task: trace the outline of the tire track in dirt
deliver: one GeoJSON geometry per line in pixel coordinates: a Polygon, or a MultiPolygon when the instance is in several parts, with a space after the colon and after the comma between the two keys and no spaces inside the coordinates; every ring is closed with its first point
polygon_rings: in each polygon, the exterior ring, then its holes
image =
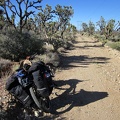
{"type": "Polygon", "coordinates": [[[55,94],[51,95],[51,101],[53,105],[53,116],[60,116],[56,119],[71,120],[119,120],[120,118],[120,66],[119,68],[120,62],[120,53],[118,52],[102,46],[100,42],[99,42],[93,38],[90,37],[78,36],[75,44],[74,45],[74,49],[70,50],[67,50],[63,55],[62,61],[63,65],[63,69],[57,72],[56,73],[55,80],[57,85],[62,89],[54,89],[55,94]]]}

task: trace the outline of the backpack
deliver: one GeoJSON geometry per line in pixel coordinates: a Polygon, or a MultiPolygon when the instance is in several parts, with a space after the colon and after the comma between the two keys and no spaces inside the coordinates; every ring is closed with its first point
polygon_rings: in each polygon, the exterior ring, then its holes
{"type": "Polygon", "coordinates": [[[11,94],[21,103],[26,107],[30,107],[33,101],[30,95],[29,90],[26,89],[22,87],[18,80],[18,76],[17,76],[20,71],[17,72],[13,74],[8,78],[6,82],[5,89],[11,94]]]}
{"type": "Polygon", "coordinates": [[[48,68],[46,68],[45,64],[42,62],[41,61],[33,63],[31,67],[29,68],[28,72],[33,75],[33,80],[39,94],[43,97],[47,97],[52,93],[53,87],[53,83],[52,79],[46,79],[42,78],[45,76],[43,76],[45,72],[48,68]]]}
{"type": "Polygon", "coordinates": [[[16,76],[16,73],[14,73],[6,80],[5,89],[9,91],[10,90],[19,84],[16,76]]]}

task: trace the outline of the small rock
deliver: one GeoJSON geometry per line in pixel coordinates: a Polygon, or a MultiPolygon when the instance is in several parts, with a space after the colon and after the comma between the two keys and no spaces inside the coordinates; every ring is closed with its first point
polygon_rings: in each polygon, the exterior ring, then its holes
{"type": "Polygon", "coordinates": [[[34,111],[34,114],[37,118],[39,115],[38,111],[34,111]]]}
{"type": "Polygon", "coordinates": [[[118,83],[120,84],[120,80],[118,83]]]}

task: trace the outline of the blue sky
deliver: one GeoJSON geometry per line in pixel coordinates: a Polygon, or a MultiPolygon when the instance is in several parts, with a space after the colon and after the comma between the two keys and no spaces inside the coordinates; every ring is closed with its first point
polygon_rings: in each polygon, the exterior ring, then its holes
{"type": "MultiPolygon", "coordinates": [[[[101,16],[103,16],[106,21],[110,20],[111,19],[115,19],[116,21],[120,21],[120,0],[43,0],[40,5],[44,7],[43,8],[48,4],[54,8],[57,4],[59,4],[63,6],[72,6],[73,10],[74,10],[74,14],[72,18],[71,19],[71,24],[75,25],[79,30],[81,23],[86,22],[84,23],[88,23],[90,20],[95,23],[99,21],[101,16]]],[[[15,3],[15,0],[10,0],[14,3],[15,3]]]]}
{"type": "Polygon", "coordinates": [[[46,4],[48,4],[54,7],[55,6],[58,4],[68,6],[72,6],[72,7],[74,10],[74,14],[72,18],[71,19],[71,23],[75,25],[77,27],[79,27],[82,22],[84,22],[88,23],[90,20],[95,23],[100,20],[100,17],[103,16],[106,21],[110,20],[111,19],[115,19],[116,21],[120,20],[120,0],[43,0],[41,4],[42,6],[43,4],[43,8],[46,4]]]}

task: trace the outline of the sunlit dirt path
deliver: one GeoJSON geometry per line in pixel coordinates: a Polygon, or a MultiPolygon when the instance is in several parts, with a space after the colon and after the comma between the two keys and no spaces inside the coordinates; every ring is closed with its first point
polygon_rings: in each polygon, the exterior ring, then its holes
{"type": "Polygon", "coordinates": [[[60,70],[56,72],[55,77],[56,84],[58,85],[59,89],[54,89],[54,94],[51,95],[51,100],[53,111],[52,110],[52,115],[55,120],[120,120],[120,53],[107,47],[103,47],[100,42],[99,42],[95,39],[91,37],[87,37],[78,35],[77,39],[72,50],[68,50],[63,53],[62,63],[63,69],[60,70]]]}

